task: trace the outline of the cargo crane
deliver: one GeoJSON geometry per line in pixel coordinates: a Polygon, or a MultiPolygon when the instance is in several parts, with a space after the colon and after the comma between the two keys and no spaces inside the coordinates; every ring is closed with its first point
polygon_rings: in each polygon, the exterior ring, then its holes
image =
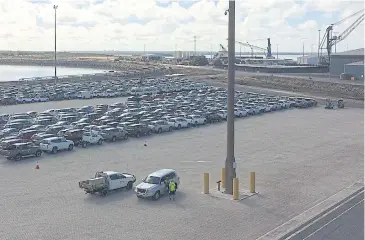
{"type": "Polygon", "coordinates": [[[261,47],[255,46],[246,41],[246,43],[240,42],[241,41],[236,41],[236,43],[240,44],[242,46],[249,47],[251,50],[251,57],[254,57],[254,49],[256,49],[264,52],[264,54],[266,57],[267,58],[273,58],[272,56],[271,47],[271,43],[270,38],[267,38],[268,44],[267,48],[266,49],[261,47]]]}
{"type": "Polygon", "coordinates": [[[226,48],[221,44],[220,45],[220,50],[214,55],[213,60],[218,59],[222,57],[228,57],[228,52],[226,48]]]}
{"type": "Polygon", "coordinates": [[[235,42],[245,47],[249,47],[251,50],[251,57],[254,57],[254,49],[256,49],[264,52],[264,55],[267,56],[266,51],[266,49],[264,48],[260,48],[262,47],[255,46],[247,42],[246,43],[238,41],[235,42]]]}
{"type": "Polygon", "coordinates": [[[329,65],[332,52],[332,47],[334,46],[348,37],[348,35],[362,23],[364,19],[364,9],[361,10],[339,21],[328,26],[319,46],[319,50],[326,49],[328,55],[328,59],[324,60],[322,57],[321,64],[329,65]],[[361,14],[354,22],[339,35],[337,36],[333,36],[333,27],[339,25],[344,22],[350,18],[355,16],[361,14]],[[326,46],[324,46],[325,44],[326,42],[326,46]]]}

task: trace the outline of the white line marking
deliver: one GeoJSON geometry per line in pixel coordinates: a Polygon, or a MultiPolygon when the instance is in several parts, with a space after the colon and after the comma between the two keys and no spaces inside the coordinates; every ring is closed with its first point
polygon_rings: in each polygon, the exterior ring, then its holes
{"type": "Polygon", "coordinates": [[[331,223],[335,220],[339,218],[341,216],[346,213],[359,204],[364,201],[364,199],[360,201],[353,206],[342,213],[335,218],[333,219],[329,222],[320,228],[318,229],[314,232],[305,238],[303,240],[307,239],[312,236],[319,231],[331,223]]]}

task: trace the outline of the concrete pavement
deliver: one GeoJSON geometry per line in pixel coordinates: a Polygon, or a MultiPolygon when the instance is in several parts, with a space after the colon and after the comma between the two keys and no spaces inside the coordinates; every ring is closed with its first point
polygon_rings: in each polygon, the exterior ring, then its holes
{"type": "MultiPolygon", "coordinates": [[[[45,239],[61,240],[82,239],[118,239],[122,236],[126,239],[144,240],[167,239],[174,240],[189,239],[216,240],[214,239],[250,240],[255,239],[339,191],[363,176],[363,130],[363,112],[359,109],[345,109],[341,111],[325,111],[320,107],[312,109],[296,109],[238,120],[235,123],[237,175],[243,188],[247,188],[249,172],[255,170],[258,194],[241,202],[216,199],[201,194],[203,173],[208,171],[211,175],[211,187],[216,186],[215,182],[220,178],[220,169],[224,166],[226,135],[226,127],[224,123],[148,137],[90,147],[86,149],[77,148],[72,152],[64,152],[54,155],[46,154],[39,159],[31,158],[16,163],[1,159],[0,164],[2,199],[0,206],[3,222],[0,226],[0,240],[45,239]],[[137,199],[133,192],[117,192],[104,198],[86,195],[77,186],[78,181],[89,178],[98,170],[115,170],[131,172],[137,175],[137,181],[158,168],[175,168],[179,172],[182,184],[177,194],[177,200],[173,203],[164,197],[156,202],[137,199]],[[34,169],[37,159],[40,165],[39,171],[34,169]],[[148,142],[148,147],[143,146],[144,141],[148,142]]],[[[32,110],[29,106],[23,105],[24,110],[32,110]]],[[[52,108],[57,108],[57,101],[52,108]]]]}

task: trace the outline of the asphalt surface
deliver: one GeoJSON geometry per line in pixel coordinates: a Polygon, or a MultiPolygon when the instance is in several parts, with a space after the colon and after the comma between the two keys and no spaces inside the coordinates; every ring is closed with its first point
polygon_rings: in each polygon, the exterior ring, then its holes
{"type": "MultiPolygon", "coordinates": [[[[105,143],[101,146],[91,146],[87,149],[76,148],[71,152],[64,152],[54,155],[45,154],[40,158],[31,158],[18,162],[11,162],[1,158],[0,167],[2,200],[0,204],[1,219],[5,219],[0,226],[0,239],[5,240],[40,239],[65,240],[83,239],[87,240],[100,239],[168,239],[172,240],[191,239],[213,239],[250,240],[255,239],[337,192],[362,178],[364,165],[363,109],[349,109],[326,111],[321,106],[313,109],[295,109],[236,120],[235,131],[237,171],[241,188],[248,188],[249,171],[255,171],[258,194],[241,202],[213,198],[202,194],[203,173],[209,171],[211,188],[215,188],[226,156],[226,124],[222,123],[138,139],[131,139],[114,143],[105,143]],[[78,187],[78,182],[92,177],[97,170],[114,170],[136,174],[138,180],[159,168],[174,168],[179,172],[182,184],[177,193],[177,202],[171,202],[165,197],[156,202],[136,198],[133,192],[117,192],[105,197],[85,195],[78,187]],[[40,170],[35,169],[36,161],[40,161],[40,170]],[[142,146],[146,140],[147,147],[142,146]]],[[[88,105],[90,101],[70,101],[49,103],[53,108],[77,106],[72,104],[88,105]]],[[[33,110],[47,103],[36,105],[18,105],[16,111],[22,112],[33,110]]],[[[13,111],[14,105],[0,109],[9,112],[13,111]]]]}
{"type": "Polygon", "coordinates": [[[94,106],[98,104],[110,104],[118,102],[125,102],[127,98],[125,97],[120,97],[118,98],[96,98],[84,100],[78,99],[73,100],[55,101],[39,103],[20,104],[8,106],[0,106],[0,113],[4,114],[23,113],[28,111],[32,111],[41,112],[49,109],[64,108],[72,107],[79,108],[83,106],[92,105],[94,106]]]}
{"type": "Polygon", "coordinates": [[[360,240],[364,240],[364,192],[362,192],[356,196],[343,204],[311,225],[306,228],[303,231],[288,239],[293,240],[360,240]]]}

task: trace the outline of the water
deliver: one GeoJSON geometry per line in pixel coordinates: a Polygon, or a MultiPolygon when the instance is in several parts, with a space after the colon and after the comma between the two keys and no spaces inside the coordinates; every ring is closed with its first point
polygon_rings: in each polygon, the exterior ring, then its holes
{"type": "MultiPolygon", "coordinates": [[[[0,65],[0,81],[17,81],[21,78],[43,77],[50,76],[54,76],[54,67],[50,66],[20,66],[4,65],[0,65]]],[[[104,70],[85,68],[75,68],[61,67],[57,67],[57,76],[68,75],[74,75],[87,74],[100,73],[106,71],[104,70]]]]}

